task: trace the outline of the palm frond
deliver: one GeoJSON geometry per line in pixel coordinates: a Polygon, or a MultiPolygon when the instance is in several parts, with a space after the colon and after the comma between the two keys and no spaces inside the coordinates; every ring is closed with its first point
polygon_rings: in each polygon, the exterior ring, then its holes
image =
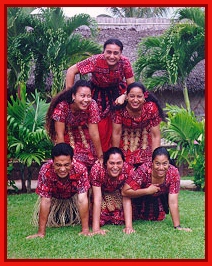
{"type": "Polygon", "coordinates": [[[80,60],[78,59],[82,60],[94,54],[98,54],[102,52],[102,46],[88,39],[82,38],[83,37],[79,34],[73,34],[75,35],[71,35],[66,44],[67,49],[67,53],[69,56],[68,60],[67,61],[67,66],[73,65],[74,64],[80,60]]]}
{"type": "Polygon", "coordinates": [[[35,152],[34,150],[32,154],[29,150],[29,152],[24,151],[26,152],[22,152],[19,156],[19,161],[28,167],[29,167],[35,162],[39,164],[40,166],[40,164],[45,158],[45,154],[41,151],[40,151],[35,152]]]}
{"type": "Polygon", "coordinates": [[[39,94],[36,90],[35,95],[30,95],[30,97],[26,99],[21,97],[17,97],[16,100],[12,98],[12,100],[8,108],[9,112],[7,116],[8,138],[8,152],[12,157],[29,166],[32,161],[36,161],[38,163],[46,158],[46,156],[49,156],[52,144],[49,138],[45,129],[44,130],[45,117],[49,104],[45,103],[40,97],[40,92],[39,94]],[[17,115],[15,114],[21,110],[21,114],[17,115]]]}
{"type": "Polygon", "coordinates": [[[198,26],[204,28],[205,28],[205,16],[202,8],[198,8],[192,7],[191,8],[187,8],[179,9],[177,11],[178,19],[179,21],[188,20],[192,23],[194,23],[198,26]]]}
{"type": "Polygon", "coordinates": [[[162,134],[165,139],[171,142],[175,142],[178,146],[181,151],[182,154],[186,154],[185,153],[184,149],[182,152],[182,148],[188,149],[188,147],[193,147],[195,141],[196,141],[201,138],[204,133],[204,123],[203,121],[199,122],[196,118],[192,112],[191,113],[186,110],[187,109],[177,107],[176,109],[172,106],[170,106],[165,109],[168,110],[168,123],[162,129],[162,134]],[[172,111],[170,111],[171,109],[172,107],[172,111]]]}
{"type": "Polygon", "coordinates": [[[79,27],[80,26],[87,26],[90,30],[93,37],[96,36],[97,32],[97,25],[98,27],[96,20],[92,19],[90,15],[82,13],[74,16],[67,20],[67,21],[66,25],[65,30],[67,34],[67,36],[71,36],[79,27]]]}

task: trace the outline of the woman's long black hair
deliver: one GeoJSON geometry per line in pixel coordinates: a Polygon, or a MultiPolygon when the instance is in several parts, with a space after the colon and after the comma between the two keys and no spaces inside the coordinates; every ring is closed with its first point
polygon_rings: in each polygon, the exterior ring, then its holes
{"type": "Polygon", "coordinates": [[[77,91],[78,91],[79,87],[87,87],[91,89],[91,85],[90,81],[84,80],[83,79],[76,81],[76,83],[68,90],[64,90],[60,92],[53,98],[52,99],[46,115],[46,120],[45,127],[48,134],[52,141],[54,141],[55,135],[55,131],[54,122],[56,122],[52,119],[52,115],[58,103],[65,101],[69,104],[73,103],[73,100],[72,95],[76,95],[77,91]]]}

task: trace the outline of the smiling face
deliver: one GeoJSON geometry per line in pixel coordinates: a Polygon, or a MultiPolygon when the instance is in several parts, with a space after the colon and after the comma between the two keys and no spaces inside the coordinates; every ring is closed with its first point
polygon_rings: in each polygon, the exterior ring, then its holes
{"type": "Polygon", "coordinates": [[[76,94],[74,95],[73,93],[72,97],[74,101],[74,108],[78,110],[86,110],[91,102],[92,98],[91,93],[91,89],[87,87],[82,87],[80,86],[77,90],[76,94]]]}
{"type": "Polygon", "coordinates": [[[137,110],[141,109],[142,106],[145,101],[144,95],[142,89],[138,87],[133,87],[130,91],[127,96],[128,106],[132,110],[137,110]]]}
{"type": "Polygon", "coordinates": [[[109,44],[107,45],[106,46],[104,52],[104,56],[108,65],[110,66],[108,67],[114,67],[120,59],[121,55],[121,50],[119,46],[115,44],[109,44]]]}
{"type": "Polygon", "coordinates": [[[54,157],[54,161],[53,164],[54,168],[54,172],[61,178],[66,178],[69,174],[71,169],[71,165],[72,161],[70,156],[62,155],[54,157]]]}
{"type": "Polygon", "coordinates": [[[119,176],[121,174],[123,166],[124,163],[122,158],[120,154],[119,153],[115,153],[110,155],[108,160],[106,164],[107,172],[110,177],[115,178],[119,176]]]}
{"type": "Polygon", "coordinates": [[[153,169],[152,173],[154,178],[164,178],[166,175],[169,165],[169,160],[166,155],[158,155],[154,158],[153,163],[153,169]]]}

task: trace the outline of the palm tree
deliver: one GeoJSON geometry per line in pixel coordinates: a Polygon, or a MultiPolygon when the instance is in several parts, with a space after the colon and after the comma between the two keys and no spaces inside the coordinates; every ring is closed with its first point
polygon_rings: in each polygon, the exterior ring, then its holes
{"type": "Polygon", "coordinates": [[[182,84],[184,97],[187,110],[190,111],[190,104],[186,80],[188,76],[197,63],[204,59],[204,44],[205,40],[204,19],[205,15],[203,10],[199,8],[184,8],[176,11],[179,16],[178,21],[173,23],[171,27],[162,35],[158,37],[150,37],[145,39],[140,43],[138,53],[138,59],[134,64],[136,76],[137,79],[143,78],[143,81],[150,90],[163,88],[164,85],[182,84]]]}
{"type": "Polygon", "coordinates": [[[117,7],[111,7],[107,9],[116,17],[130,17],[143,18],[160,17],[164,15],[167,15],[169,9],[171,9],[172,8],[164,7],[127,7],[123,8],[117,7]]]}
{"type": "Polygon", "coordinates": [[[12,7],[7,9],[7,47],[8,45],[7,55],[8,80],[9,95],[11,95],[15,87],[17,89],[20,80],[27,80],[28,76],[28,73],[30,69],[30,63],[32,55],[30,51],[30,48],[27,43],[28,35],[26,29],[27,24],[28,26],[28,16],[24,8],[14,8],[12,7]]]}
{"type": "MultiPolygon", "coordinates": [[[[86,14],[80,14],[68,19],[66,19],[61,8],[48,8],[43,10],[42,19],[34,18],[32,26],[34,29],[31,34],[33,39],[33,46],[37,49],[33,52],[36,64],[36,69],[35,73],[42,75],[44,68],[53,78],[53,82],[51,90],[51,96],[53,96],[59,91],[64,88],[64,79],[65,75],[64,70],[77,61],[85,58],[93,54],[101,52],[101,46],[91,39],[86,39],[76,32],[80,26],[87,26],[91,31],[92,36],[94,37],[96,33],[97,25],[96,21],[86,14]]],[[[34,77],[36,81],[43,80],[43,84],[45,83],[43,79],[34,77]]]]}
{"type": "MultiPolygon", "coordinates": [[[[20,81],[26,83],[29,77],[29,71],[34,65],[35,87],[45,94],[45,88],[46,78],[50,75],[52,75],[53,79],[52,89],[50,93],[53,97],[59,90],[63,89],[64,83],[65,70],[69,66],[77,61],[85,58],[93,54],[101,52],[101,46],[94,41],[95,33],[97,33],[97,23],[88,14],[80,14],[68,19],[65,17],[61,8],[45,8],[39,17],[30,15],[26,16],[21,8],[8,8],[8,20],[11,21],[8,28],[8,60],[9,60],[18,66],[15,77],[16,81],[16,89],[20,81]],[[92,38],[88,39],[83,38],[76,30],[81,26],[86,26],[90,29],[92,38]],[[24,17],[22,19],[20,24],[20,18],[24,17]],[[15,31],[18,28],[20,32],[15,31]]],[[[8,63],[8,68],[12,69],[12,63],[8,63]]],[[[14,76],[12,72],[10,72],[10,76],[14,76]]]]}

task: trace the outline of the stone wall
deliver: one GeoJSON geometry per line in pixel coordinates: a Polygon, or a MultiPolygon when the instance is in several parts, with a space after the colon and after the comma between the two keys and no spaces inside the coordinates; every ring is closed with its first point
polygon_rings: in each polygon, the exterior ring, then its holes
{"type": "Polygon", "coordinates": [[[139,18],[131,17],[121,18],[101,17],[97,17],[96,20],[98,24],[98,27],[102,29],[114,29],[112,28],[121,29],[135,29],[136,31],[151,30],[163,30],[169,27],[170,25],[170,19],[164,18],[139,18]]]}

